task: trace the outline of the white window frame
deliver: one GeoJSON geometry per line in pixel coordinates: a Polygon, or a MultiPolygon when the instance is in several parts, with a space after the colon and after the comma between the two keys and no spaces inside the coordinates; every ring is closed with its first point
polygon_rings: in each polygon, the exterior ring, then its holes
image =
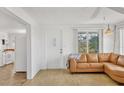
{"type": "Polygon", "coordinates": [[[75,53],[79,53],[78,50],[78,32],[88,32],[86,33],[91,32],[98,32],[99,36],[99,52],[103,52],[103,29],[85,29],[81,30],[77,29],[75,30],[74,31],[74,45],[75,53]]]}
{"type": "MultiPolygon", "coordinates": [[[[87,47],[87,50],[86,50],[87,52],[86,53],[89,53],[89,41],[88,38],[86,38],[86,47],[87,47]]],[[[86,33],[86,37],[88,37],[88,36],[90,32],[87,31],[87,32],[83,32],[86,33]]],[[[92,32],[90,33],[97,33],[99,38],[99,33],[95,31],[92,32]]],[[[77,41],[78,44],[79,45],[79,42],[77,41]]],[[[78,48],[78,52],[79,52],[79,48],[78,48]]],[[[98,41],[98,44],[99,44],[99,41],[98,41]]],[[[79,34],[79,32],[78,33],[79,34]]],[[[80,31],[81,32],[81,31],[80,31]]],[[[78,37],[77,37],[78,38],[78,37]]],[[[77,39],[78,40],[78,39],[77,39]]],[[[78,46],[77,46],[78,47],[78,46]]]]}

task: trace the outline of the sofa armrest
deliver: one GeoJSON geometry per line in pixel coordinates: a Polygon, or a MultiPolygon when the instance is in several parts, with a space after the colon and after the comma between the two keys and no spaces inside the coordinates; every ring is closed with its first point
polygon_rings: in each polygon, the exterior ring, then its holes
{"type": "Polygon", "coordinates": [[[70,72],[76,72],[76,67],[77,63],[75,59],[71,59],[70,62],[70,72]]]}

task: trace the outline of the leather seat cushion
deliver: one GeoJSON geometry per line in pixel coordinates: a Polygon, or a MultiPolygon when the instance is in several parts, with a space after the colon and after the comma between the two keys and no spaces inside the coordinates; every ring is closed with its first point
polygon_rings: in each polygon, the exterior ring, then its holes
{"type": "Polygon", "coordinates": [[[114,63],[115,64],[116,64],[119,56],[118,54],[111,53],[110,60],[110,62],[114,63]]]}
{"type": "Polygon", "coordinates": [[[118,59],[117,64],[121,66],[124,66],[124,55],[120,55],[118,59]]]}
{"type": "Polygon", "coordinates": [[[105,70],[106,70],[111,74],[121,77],[124,77],[124,67],[119,66],[111,63],[106,63],[104,64],[105,70]]]}
{"type": "Polygon", "coordinates": [[[91,68],[102,69],[104,65],[101,63],[89,63],[90,67],[91,68]]]}
{"type": "Polygon", "coordinates": [[[98,61],[98,59],[97,54],[87,54],[87,61],[90,63],[97,63],[98,61]]]}
{"type": "Polygon", "coordinates": [[[76,61],[79,62],[86,63],[87,61],[87,59],[86,54],[81,54],[80,58],[76,61]]]}
{"type": "Polygon", "coordinates": [[[110,53],[99,53],[98,56],[99,62],[109,62],[110,60],[110,53]]]}
{"type": "Polygon", "coordinates": [[[90,63],[77,63],[77,68],[86,69],[88,69],[90,67],[89,64],[90,63]]]}

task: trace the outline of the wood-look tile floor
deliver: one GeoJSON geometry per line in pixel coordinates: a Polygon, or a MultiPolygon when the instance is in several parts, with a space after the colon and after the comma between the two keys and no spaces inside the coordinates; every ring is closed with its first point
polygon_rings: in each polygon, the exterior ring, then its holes
{"type": "Polygon", "coordinates": [[[103,73],[83,73],[71,74],[66,70],[43,70],[39,71],[39,73],[35,76],[33,80],[26,80],[26,73],[18,73],[14,74],[13,71],[13,65],[11,64],[12,65],[7,65],[3,67],[0,68],[0,86],[24,86],[22,85],[27,86],[116,86],[120,85],[105,74],[103,73]]]}
{"type": "Polygon", "coordinates": [[[26,81],[26,73],[13,73],[13,64],[10,64],[3,67],[0,67],[0,86],[19,86],[23,85],[26,81]]]}
{"type": "Polygon", "coordinates": [[[106,75],[107,74],[101,73],[83,73],[71,74],[66,70],[42,70],[33,78],[35,79],[27,81],[24,85],[43,86],[41,85],[46,86],[118,86],[119,84],[111,79],[111,78],[106,75]]]}

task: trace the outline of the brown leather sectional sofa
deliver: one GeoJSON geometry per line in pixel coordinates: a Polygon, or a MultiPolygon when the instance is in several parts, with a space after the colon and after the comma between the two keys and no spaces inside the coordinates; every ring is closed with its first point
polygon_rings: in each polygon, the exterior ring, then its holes
{"type": "Polygon", "coordinates": [[[109,75],[112,79],[120,83],[124,83],[124,57],[123,55],[119,55],[114,53],[100,53],[98,54],[81,54],[81,55],[78,59],[74,58],[71,58],[69,62],[69,70],[71,73],[78,72],[104,72],[109,75]]]}

